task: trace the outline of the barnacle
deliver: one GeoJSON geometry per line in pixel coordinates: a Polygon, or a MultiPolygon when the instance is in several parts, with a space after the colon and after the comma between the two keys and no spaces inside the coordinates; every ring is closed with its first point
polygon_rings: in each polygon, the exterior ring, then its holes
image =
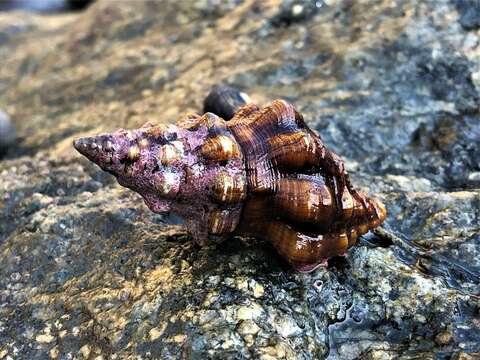
{"type": "Polygon", "coordinates": [[[318,135],[310,129],[292,105],[283,100],[276,100],[262,109],[253,104],[241,104],[242,97],[216,91],[207,98],[206,107],[214,105],[220,93],[220,108],[227,120],[207,111],[203,116],[187,114],[175,124],[167,127],[147,125],[132,131],[120,130],[111,134],[79,139],[73,143],[76,149],[103,169],[116,176],[120,184],[138,192],[152,211],[161,213],[171,211],[185,218],[189,232],[198,243],[204,244],[213,239],[223,239],[232,234],[247,234],[268,239],[281,255],[299,271],[311,271],[330,257],[345,253],[348,247],[354,244],[358,237],[381,224],[386,216],[386,210],[381,202],[358,191],[352,186],[341,159],[326,148],[318,135]],[[227,108],[234,103],[235,111],[227,108]]]}

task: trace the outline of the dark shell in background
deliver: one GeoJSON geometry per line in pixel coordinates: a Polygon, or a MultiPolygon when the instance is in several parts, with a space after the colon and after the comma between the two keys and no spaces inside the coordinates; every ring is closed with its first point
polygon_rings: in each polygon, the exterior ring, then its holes
{"type": "Polygon", "coordinates": [[[211,236],[220,241],[234,234],[251,235],[269,240],[281,255],[299,271],[311,271],[331,257],[344,254],[349,246],[354,245],[358,237],[381,224],[386,216],[385,207],[377,200],[370,198],[353,188],[340,158],[326,148],[317,134],[310,129],[292,105],[283,100],[277,100],[262,109],[251,103],[243,105],[247,97],[231,86],[215,86],[205,100],[205,110],[211,110],[202,116],[188,114],[175,125],[165,128],[149,125],[133,131],[120,130],[111,134],[76,140],[74,145],[77,150],[106,171],[115,175],[121,185],[128,187],[142,195],[151,210],[159,213],[172,212],[185,218],[188,231],[199,244],[211,243],[211,236]],[[231,120],[226,122],[220,115],[231,120]]]}
{"type": "Polygon", "coordinates": [[[0,3],[0,11],[10,11],[19,10],[35,12],[45,14],[61,12],[66,12],[83,10],[93,2],[93,0],[2,0],[0,3]]]}
{"type": "Polygon", "coordinates": [[[215,85],[205,99],[203,111],[205,112],[211,112],[226,120],[230,120],[234,115],[237,110],[248,102],[248,96],[234,88],[227,85],[219,84],[221,85],[215,85]]]}
{"type": "Polygon", "coordinates": [[[16,137],[16,132],[15,127],[7,113],[6,113],[0,109],[0,158],[6,154],[11,146],[14,144],[16,137]]]}

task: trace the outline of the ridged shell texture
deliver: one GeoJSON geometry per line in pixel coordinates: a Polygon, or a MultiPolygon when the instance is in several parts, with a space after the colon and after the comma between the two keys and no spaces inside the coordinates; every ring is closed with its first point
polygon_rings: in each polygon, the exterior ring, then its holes
{"type": "Polygon", "coordinates": [[[242,105],[227,122],[213,113],[186,115],[175,125],[164,127],[148,125],[133,131],[120,130],[111,134],[77,140],[74,145],[83,154],[107,171],[115,175],[120,183],[140,193],[153,211],[162,213],[172,211],[185,218],[187,227],[194,239],[203,244],[213,240],[221,241],[235,234],[247,234],[267,239],[287,261],[299,271],[311,271],[331,257],[345,253],[348,247],[354,244],[359,236],[380,225],[386,217],[386,210],[381,202],[354,189],[341,159],[325,147],[319,136],[308,127],[299,113],[287,101],[277,100],[262,109],[253,104],[242,105]]]}

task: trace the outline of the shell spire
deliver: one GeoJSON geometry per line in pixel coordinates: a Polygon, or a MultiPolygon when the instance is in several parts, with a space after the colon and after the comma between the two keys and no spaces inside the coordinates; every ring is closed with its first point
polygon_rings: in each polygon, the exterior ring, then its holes
{"type": "Polygon", "coordinates": [[[386,209],[380,201],[369,197],[353,188],[340,158],[325,147],[319,136],[310,129],[292,105],[283,100],[276,100],[263,109],[251,103],[245,103],[245,97],[233,88],[216,87],[206,99],[204,107],[218,113],[207,112],[202,116],[191,114],[180,119],[176,125],[162,126],[147,125],[137,130],[119,130],[110,134],[76,140],[73,146],[85,157],[116,177],[119,183],[139,193],[152,211],[162,213],[171,211],[185,218],[189,231],[198,243],[205,244],[212,240],[221,240],[233,234],[248,234],[268,239],[281,255],[298,271],[310,271],[323,264],[330,257],[345,253],[348,247],[354,244],[359,236],[380,225],[386,217],[386,209]],[[217,115],[222,115],[232,120],[226,121],[217,115]]]}

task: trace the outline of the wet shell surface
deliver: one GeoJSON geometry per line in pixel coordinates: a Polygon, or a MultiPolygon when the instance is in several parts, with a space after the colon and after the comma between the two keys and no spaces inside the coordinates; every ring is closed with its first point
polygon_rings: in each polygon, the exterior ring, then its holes
{"type": "MultiPolygon", "coordinates": [[[[381,224],[386,216],[386,210],[381,202],[358,191],[352,186],[341,159],[326,148],[318,135],[310,129],[292,105],[283,100],[276,100],[262,109],[251,103],[241,106],[235,101],[236,112],[228,111],[228,102],[222,94],[220,107],[224,113],[234,115],[227,121],[209,111],[202,116],[192,114],[186,115],[174,125],[164,126],[147,125],[132,131],[122,130],[109,134],[75,140],[74,145],[77,150],[106,171],[116,176],[119,183],[139,193],[152,211],[159,213],[173,212],[185,219],[188,231],[199,244],[205,244],[213,240],[223,240],[234,234],[246,234],[267,239],[297,271],[311,271],[333,256],[344,254],[349,246],[354,245],[358,237],[381,224]]],[[[208,103],[214,107],[217,94],[209,94],[208,103]]]]}

